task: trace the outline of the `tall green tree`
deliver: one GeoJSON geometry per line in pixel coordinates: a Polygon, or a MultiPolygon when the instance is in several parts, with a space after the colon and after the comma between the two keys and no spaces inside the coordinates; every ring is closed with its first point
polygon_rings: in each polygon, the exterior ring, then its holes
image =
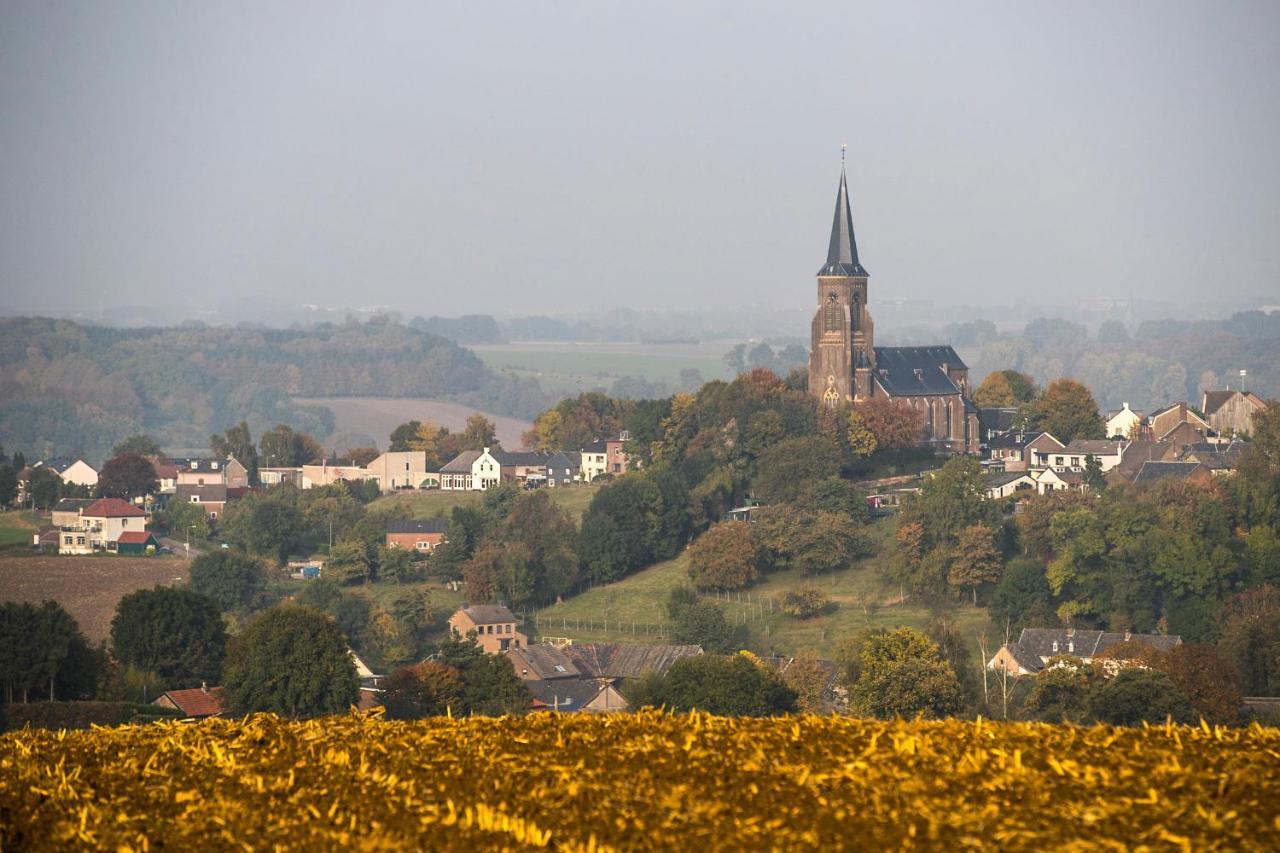
{"type": "Polygon", "coordinates": [[[234,457],[247,469],[250,485],[257,484],[258,454],[247,421],[242,421],[238,424],[229,428],[224,432],[210,437],[210,448],[213,454],[220,458],[234,457]]]}
{"type": "Polygon", "coordinates": [[[1017,407],[1034,399],[1036,395],[1036,386],[1031,378],[1015,370],[1007,369],[988,374],[974,392],[973,399],[979,407],[1017,407]]]}
{"type": "Polygon", "coordinates": [[[996,544],[993,530],[984,524],[976,524],[961,529],[958,534],[956,544],[950,560],[948,582],[953,586],[971,588],[973,604],[977,605],[977,588],[983,584],[994,583],[1000,579],[1003,567],[1003,560],[996,544]]]}
{"type": "Polygon", "coordinates": [[[113,657],[122,664],[131,664],[145,671],[156,673],[168,688],[182,688],[198,686],[203,682],[217,683],[226,651],[227,635],[220,610],[211,598],[189,589],[158,586],[150,590],[140,590],[122,597],[111,625],[111,644],[113,657]]]}
{"type": "Polygon", "coordinates": [[[301,542],[307,531],[305,519],[299,508],[296,489],[279,487],[264,493],[251,493],[239,500],[228,504],[219,522],[219,530],[223,538],[239,545],[254,554],[273,557],[281,561],[301,542]]]}
{"type": "Polygon", "coordinates": [[[29,498],[36,509],[50,509],[58,502],[63,486],[61,478],[46,466],[40,466],[33,469],[30,474],[27,487],[29,498]]]}
{"type": "Polygon", "coordinates": [[[267,467],[293,467],[321,462],[324,457],[324,450],[321,444],[308,434],[299,432],[284,424],[279,424],[262,434],[259,440],[259,460],[261,465],[267,467]]]}
{"type": "Polygon", "coordinates": [[[91,649],[74,619],[56,602],[46,601],[39,605],[10,602],[0,603],[0,701],[11,703],[41,696],[50,700],[91,698],[102,667],[100,656],[91,649]]]}
{"type": "Polygon", "coordinates": [[[635,685],[626,688],[627,698],[634,707],[664,707],[677,713],[698,710],[723,716],[767,716],[794,712],[797,708],[797,693],[776,674],[743,653],[731,656],[703,655],[682,658],[676,661],[664,675],[640,679],[635,685]]]}
{"type": "Polygon", "coordinates": [[[223,611],[250,610],[258,603],[267,586],[267,572],[261,561],[249,555],[237,551],[220,549],[196,556],[189,568],[191,589],[208,597],[223,611]]]}
{"type": "Polygon", "coordinates": [[[450,639],[441,645],[437,660],[442,664],[459,672],[461,708],[455,708],[455,713],[495,716],[524,713],[529,709],[532,699],[528,689],[516,673],[510,658],[504,655],[490,655],[483,652],[473,639],[450,639]]]}
{"type": "Polygon", "coordinates": [[[236,713],[267,711],[294,718],[343,713],[358,701],[359,685],[355,665],[343,633],[331,617],[308,607],[285,605],[266,610],[254,617],[231,643],[224,678],[226,696],[236,713]]]}
{"type": "Polygon", "coordinates": [[[1136,726],[1144,722],[1159,723],[1171,718],[1176,723],[1192,723],[1195,715],[1189,700],[1176,686],[1168,675],[1157,670],[1137,667],[1122,668],[1115,676],[1100,683],[1089,694],[1087,705],[1089,713],[1098,721],[1121,726],[1136,726]]]}
{"type": "Polygon", "coordinates": [[[1105,439],[1105,424],[1099,412],[1099,406],[1090,391],[1080,382],[1070,379],[1060,379],[1051,383],[1031,407],[1030,426],[1033,430],[1047,431],[1060,441],[1067,443],[1075,439],[1105,439]]]}

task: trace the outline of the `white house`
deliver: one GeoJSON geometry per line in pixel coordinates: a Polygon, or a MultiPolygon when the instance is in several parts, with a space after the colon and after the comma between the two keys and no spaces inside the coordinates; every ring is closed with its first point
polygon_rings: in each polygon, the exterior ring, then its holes
{"type": "Polygon", "coordinates": [[[60,472],[63,481],[69,483],[87,487],[96,486],[99,478],[98,471],[91,466],[82,459],[78,459],[60,472]]]}
{"type": "Polygon", "coordinates": [[[1081,491],[1085,489],[1083,473],[1070,469],[1062,469],[1046,468],[1036,478],[1036,491],[1042,495],[1052,491],[1072,490],[1081,491]]]}
{"type": "Polygon", "coordinates": [[[440,468],[440,489],[445,490],[485,490],[498,485],[501,481],[502,467],[500,461],[491,454],[487,447],[482,451],[464,451],[440,468]]]}
{"type": "Polygon", "coordinates": [[[1143,413],[1132,410],[1128,402],[1123,402],[1121,410],[1111,413],[1106,422],[1106,437],[1111,438],[1137,438],[1136,429],[1141,426],[1145,419],[1143,413]]]}
{"type": "Polygon", "coordinates": [[[1049,467],[1081,471],[1085,470],[1089,456],[1097,458],[1104,473],[1119,465],[1123,457],[1124,450],[1130,442],[1105,440],[1074,439],[1058,454],[1054,454],[1055,463],[1049,467]],[[1055,462],[1060,457],[1062,462],[1055,462]]]}
{"type": "Polygon", "coordinates": [[[419,488],[427,478],[427,455],[425,451],[401,451],[397,452],[385,452],[367,464],[366,470],[379,484],[380,490],[384,492],[392,492],[399,489],[412,488],[419,488]]]}
{"type": "Polygon", "coordinates": [[[101,550],[113,550],[122,533],[145,530],[145,512],[139,507],[117,498],[102,498],[81,510],[78,523],[60,527],[59,534],[59,553],[83,554],[101,550]]]}

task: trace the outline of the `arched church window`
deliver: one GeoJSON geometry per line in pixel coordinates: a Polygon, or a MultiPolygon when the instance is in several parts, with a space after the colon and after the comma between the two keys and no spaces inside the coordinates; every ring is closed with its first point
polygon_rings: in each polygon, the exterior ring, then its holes
{"type": "Polygon", "coordinates": [[[952,403],[949,400],[945,405],[945,434],[948,439],[952,438],[953,432],[952,424],[953,412],[952,403]]]}
{"type": "Polygon", "coordinates": [[[853,297],[852,316],[852,327],[854,331],[859,331],[861,312],[861,293],[855,293],[853,297]]]}
{"type": "Polygon", "coordinates": [[[824,306],[823,317],[823,328],[824,332],[837,332],[841,330],[842,319],[842,313],[837,294],[834,291],[828,294],[827,300],[824,306]]]}

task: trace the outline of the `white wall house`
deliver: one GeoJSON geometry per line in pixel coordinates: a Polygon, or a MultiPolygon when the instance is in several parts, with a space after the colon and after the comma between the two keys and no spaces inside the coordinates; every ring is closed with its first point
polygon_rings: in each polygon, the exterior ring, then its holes
{"type": "Polygon", "coordinates": [[[1133,438],[1137,436],[1134,430],[1144,422],[1143,413],[1132,410],[1128,402],[1123,402],[1121,410],[1111,413],[1106,422],[1106,437],[1111,438],[1133,438]]]}
{"type": "Polygon", "coordinates": [[[78,459],[60,473],[64,482],[87,487],[92,487],[97,485],[99,477],[98,472],[82,459],[78,459]]]}

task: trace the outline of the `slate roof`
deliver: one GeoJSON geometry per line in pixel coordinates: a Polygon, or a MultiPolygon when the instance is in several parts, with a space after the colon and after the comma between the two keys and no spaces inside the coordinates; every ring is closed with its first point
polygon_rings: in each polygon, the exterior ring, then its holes
{"type": "Polygon", "coordinates": [[[467,614],[474,624],[480,625],[518,622],[520,621],[505,605],[472,605],[464,604],[460,609],[467,614]]]}
{"type": "Polygon", "coordinates": [[[1123,443],[1104,439],[1099,440],[1087,439],[1075,439],[1068,443],[1063,452],[1070,454],[1080,454],[1106,456],[1115,455],[1119,453],[1123,443]]]}
{"type": "Polygon", "coordinates": [[[1010,407],[989,407],[985,408],[978,408],[979,423],[982,429],[1005,433],[1013,429],[1018,409],[1010,407]]]}
{"type": "Polygon", "coordinates": [[[1120,462],[1106,473],[1108,480],[1114,482],[1121,478],[1125,480],[1132,481],[1146,462],[1163,460],[1165,456],[1171,449],[1169,445],[1154,441],[1139,440],[1129,442],[1126,446],[1120,462]]]}
{"type": "Polygon", "coordinates": [[[99,518],[106,517],[110,518],[125,517],[145,517],[145,513],[141,508],[118,498],[102,498],[94,502],[80,512],[82,517],[99,518]]]}
{"type": "Polygon", "coordinates": [[[1146,461],[1137,473],[1133,481],[1135,485],[1147,485],[1166,478],[1186,479],[1200,467],[1200,463],[1195,461],[1146,461]]]}
{"type": "Polygon", "coordinates": [[[490,451],[490,455],[498,461],[501,466],[544,466],[549,454],[536,451],[509,451],[497,449],[490,451]]]}
{"type": "Polygon", "coordinates": [[[440,473],[471,473],[473,463],[482,455],[482,451],[464,451],[440,468],[440,473]]]}
{"type": "Polygon", "coordinates": [[[57,503],[53,509],[54,512],[78,512],[94,504],[96,499],[89,498],[85,499],[63,498],[57,503]]]}
{"type": "Polygon", "coordinates": [[[579,711],[598,695],[604,686],[590,679],[578,678],[530,681],[525,682],[536,702],[552,710],[567,712],[579,711]]]}
{"type": "Polygon", "coordinates": [[[968,369],[951,346],[927,346],[923,347],[875,347],[876,381],[890,396],[898,397],[905,396],[961,394],[960,390],[952,381],[943,368],[944,364],[952,368],[968,369]]]}
{"type": "Polygon", "coordinates": [[[1124,642],[1140,642],[1159,651],[1167,651],[1182,643],[1180,635],[1146,634],[1060,628],[1024,628],[1016,644],[1021,651],[1037,658],[1048,658],[1058,655],[1072,655],[1083,658],[1092,658],[1111,647],[1124,642]],[[1058,650],[1054,651],[1052,644],[1058,642],[1058,650]],[[1069,644],[1074,651],[1068,651],[1069,644]]]}
{"type": "Polygon", "coordinates": [[[852,221],[845,169],[842,164],[827,258],[826,262],[818,272],[817,276],[868,276],[868,273],[859,261],[852,221]]]}
{"type": "Polygon", "coordinates": [[[1036,436],[1018,432],[1009,432],[994,437],[986,444],[990,448],[1023,448],[1033,440],[1036,436]]]}
{"type": "Polygon", "coordinates": [[[582,447],[580,452],[587,453],[594,453],[598,454],[607,452],[607,441],[603,439],[598,439],[582,447]]]}
{"type": "Polygon", "coordinates": [[[996,488],[1026,477],[1030,477],[1027,471],[1018,471],[1014,472],[999,472],[987,475],[984,479],[984,483],[987,489],[996,488]]]}
{"type": "Polygon", "coordinates": [[[223,690],[219,687],[212,688],[198,688],[166,691],[163,696],[167,697],[180,712],[191,717],[200,717],[217,716],[225,713],[228,709],[223,697],[223,690]]]}
{"type": "Polygon", "coordinates": [[[205,485],[185,484],[178,484],[175,490],[174,499],[183,502],[190,502],[192,497],[198,497],[200,503],[225,503],[228,498],[228,487],[223,484],[209,484],[205,485]]]}
{"type": "Polygon", "coordinates": [[[510,649],[507,653],[520,676],[524,677],[526,669],[539,680],[574,678],[580,677],[582,673],[563,649],[547,644],[534,644],[519,648],[510,649]]]}
{"type": "Polygon", "coordinates": [[[547,459],[547,467],[550,469],[579,469],[581,466],[581,453],[577,451],[557,451],[550,454],[547,459]]]}
{"type": "Polygon", "coordinates": [[[677,660],[702,653],[702,647],[695,645],[658,645],[615,643],[573,644],[563,649],[582,673],[595,677],[612,678],[635,678],[647,672],[665,673],[677,660]]]}
{"type": "Polygon", "coordinates": [[[414,534],[421,533],[426,534],[447,532],[449,522],[446,518],[436,518],[417,520],[393,520],[387,522],[386,533],[391,534],[414,534]]]}

